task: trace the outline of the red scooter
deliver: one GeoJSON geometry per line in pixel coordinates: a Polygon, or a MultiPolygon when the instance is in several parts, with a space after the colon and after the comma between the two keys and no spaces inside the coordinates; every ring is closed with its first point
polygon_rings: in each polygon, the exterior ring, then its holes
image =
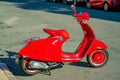
{"type": "Polygon", "coordinates": [[[62,65],[67,62],[79,62],[86,56],[87,56],[87,60],[90,66],[95,67],[101,67],[107,63],[109,57],[107,49],[107,45],[101,41],[96,39],[95,35],[93,31],[89,25],[88,25],[86,21],[89,20],[89,15],[87,12],[81,13],[83,14],[78,14],[76,11],[75,7],[72,4],[72,8],[74,11],[74,15],[72,16],[76,17],[77,20],[81,26],[82,30],[83,30],[84,36],[83,40],[80,44],[79,46],[74,53],[71,53],[62,51],[62,46],[66,40],[70,38],[70,37],[69,33],[65,30],[54,30],[45,28],[44,31],[51,36],[48,37],[43,39],[39,38],[38,39],[34,38],[29,39],[27,40],[28,44],[23,47],[18,53],[19,56],[15,59],[20,63],[20,66],[24,73],[25,73],[28,75],[33,75],[39,72],[45,72],[46,74],[50,74],[50,69],[57,66],[62,65]]]}

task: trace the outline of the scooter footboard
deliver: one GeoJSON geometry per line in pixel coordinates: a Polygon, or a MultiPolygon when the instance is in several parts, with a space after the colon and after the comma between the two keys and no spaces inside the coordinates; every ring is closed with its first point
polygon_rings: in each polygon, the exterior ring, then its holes
{"type": "Polygon", "coordinates": [[[103,42],[99,40],[94,40],[90,47],[89,48],[86,53],[89,55],[90,54],[95,50],[106,50],[108,48],[106,44],[103,42]]]}

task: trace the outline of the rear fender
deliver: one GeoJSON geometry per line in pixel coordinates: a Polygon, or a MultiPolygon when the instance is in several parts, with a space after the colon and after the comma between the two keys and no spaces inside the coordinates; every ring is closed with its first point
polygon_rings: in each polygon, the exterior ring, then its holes
{"type": "Polygon", "coordinates": [[[38,44],[35,43],[37,42],[33,42],[31,43],[30,43],[23,47],[18,53],[18,55],[20,55],[24,57],[32,57],[30,56],[34,57],[35,56],[37,52],[37,50],[38,46],[37,48],[38,44]]]}
{"type": "Polygon", "coordinates": [[[43,39],[30,43],[21,49],[18,53],[18,55],[25,57],[32,58],[30,59],[40,60],[51,61],[56,58],[58,58],[59,55],[57,53],[62,50],[59,50],[62,48],[58,46],[62,44],[59,44],[59,39],[55,38],[46,38],[48,39],[45,39],[41,40],[43,39]],[[57,57],[55,56],[58,55],[57,57]]]}
{"type": "Polygon", "coordinates": [[[87,52],[88,56],[90,54],[95,50],[106,50],[108,48],[106,44],[103,42],[99,40],[94,40],[87,52]]]}

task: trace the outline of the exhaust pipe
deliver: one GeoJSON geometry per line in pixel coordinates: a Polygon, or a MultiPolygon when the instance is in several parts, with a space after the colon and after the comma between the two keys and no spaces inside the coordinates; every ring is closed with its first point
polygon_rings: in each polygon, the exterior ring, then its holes
{"type": "Polygon", "coordinates": [[[37,69],[48,69],[49,67],[46,63],[37,61],[31,61],[28,66],[30,67],[28,68],[37,69]]]}

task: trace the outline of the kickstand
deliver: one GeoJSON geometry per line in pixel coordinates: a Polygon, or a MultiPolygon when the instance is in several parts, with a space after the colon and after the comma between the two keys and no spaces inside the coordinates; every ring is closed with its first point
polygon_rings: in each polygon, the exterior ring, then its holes
{"type": "Polygon", "coordinates": [[[40,73],[43,74],[47,75],[51,75],[50,69],[45,69],[47,70],[40,70],[40,73]]]}
{"type": "Polygon", "coordinates": [[[46,75],[51,75],[51,73],[50,69],[47,69],[48,74],[46,75]]]}

